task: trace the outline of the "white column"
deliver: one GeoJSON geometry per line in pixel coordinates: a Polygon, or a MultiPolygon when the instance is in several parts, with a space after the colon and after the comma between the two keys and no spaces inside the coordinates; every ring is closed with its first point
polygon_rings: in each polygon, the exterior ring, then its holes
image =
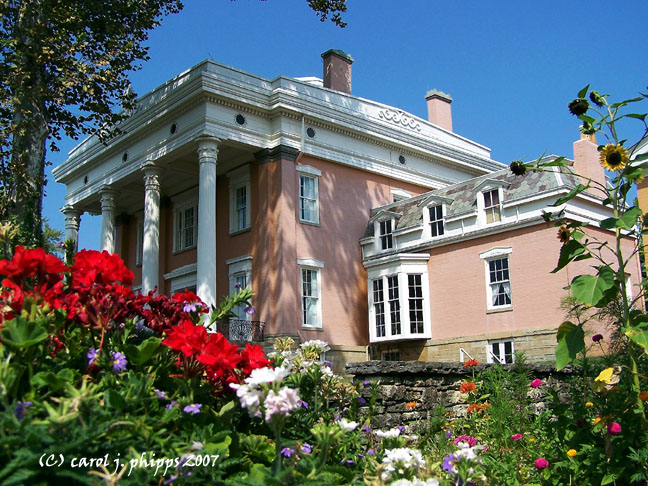
{"type": "Polygon", "coordinates": [[[142,267],[142,293],[145,294],[159,286],[159,246],[160,224],[160,189],[159,176],[161,172],[161,168],[156,166],[152,161],[147,161],[141,166],[144,173],[145,191],[143,232],[142,267]]]}
{"type": "Polygon", "coordinates": [[[118,194],[118,192],[109,188],[108,186],[104,186],[100,193],[101,209],[101,251],[105,250],[110,253],[114,253],[115,249],[114,235],[115,225],[115,214],[116,206],[115,199],[118,194]]]}
{"type": "Polygon", "coordinates": [[[78,235],[80,224],[81,215],[83,211],[76,209],[71,205],[66,205],[61,208],[61,212],[65,215],[65,241],[72,240],[74,243],[74,251],[76,252],[78,248],[78,235]]]}
{"type": "Polygon", "coordinates": [[[214,138],[203,138],[198,140],[199,180],[198,225],[197,258],[197,294],[205,303],[211,306],[216,304],[216,172],[219,140],[214,138]]]}

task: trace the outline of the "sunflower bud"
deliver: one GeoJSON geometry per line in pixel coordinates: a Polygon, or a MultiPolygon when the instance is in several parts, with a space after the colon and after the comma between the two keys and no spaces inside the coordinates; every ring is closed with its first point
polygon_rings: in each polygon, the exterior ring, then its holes
{"type": "Polygon", "coordinates": [[[572,101],[568,104],[568,109],[573,115],[578,116],[585,114],[589,108],[589,102],[585,99],[581,98],[577,98],[572,101]]]}
{"type": "Polygon", "coordinates": [[[510,169],[513,174],[517,176],[521,176],[525,174],[527,169],[523,162],[519,161],[512,161],[510,165],[510,169]]]}
{"type": "Polygon", "coordinates": [[[585,135],[590,135],[595,134],[596,130],[592,124],[587,121],[584,121],[583,126],[582,124],[579,128],[580,132],[584,134],[585,135]]]}
{"type": "Polygon", "coordinates": [[[589,97],[592,102],[593,103],[600,108],[601,107],[602,107],[604,103],[604,99],[595,91],[591,91],[589,97]]]}

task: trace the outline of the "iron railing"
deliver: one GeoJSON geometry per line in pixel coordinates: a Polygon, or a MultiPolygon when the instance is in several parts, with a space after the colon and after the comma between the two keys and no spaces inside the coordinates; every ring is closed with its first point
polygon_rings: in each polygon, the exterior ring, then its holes
{"type": "Polygon", "coordinates": [[[264,341],[264,335],[265,321],[250,321],[242,319],[230,319],[217,322],[217,331],[222,333],[229,341],[247,342],[264,341]]]}

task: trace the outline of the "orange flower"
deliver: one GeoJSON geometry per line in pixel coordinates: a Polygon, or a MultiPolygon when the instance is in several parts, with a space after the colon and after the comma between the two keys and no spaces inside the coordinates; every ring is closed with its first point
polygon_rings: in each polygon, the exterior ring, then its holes
{"type": "Polygon", "coordinates": [[[474,403],[475,404],[470,404],[467,410],[468,415],[469,414],[475,411],[478,413],[480,413],[484,411],[490,407],[489,403],[480,404],[474,403]]]}
{"type": "Polygon", "coordinates": [[[479,364],[478,360],[474,359],[470,359],[472,360],[467,361],[464,363],[464,367],[471,367],[479,365],[479,364]]]}
{"type": "Polygon", "coordinates": [[[639,393],[639,398],[643,401],[648,401],[648,391],[644,391],[639,393]]]}
{"type": "Polygon", "coordinates": [[[417,402],[415,401],[411,401],[413,402],[409,402],[405,405],[407,409],[413,408],[417,406],[417,402]]]}
{"type": "Polygon", "coordinates": [[[465,381],[467,382],[463,382],[460,388],[461,393],[470,393],[475,391],[476,389],[476,384],[471,381],[465,381]]]}

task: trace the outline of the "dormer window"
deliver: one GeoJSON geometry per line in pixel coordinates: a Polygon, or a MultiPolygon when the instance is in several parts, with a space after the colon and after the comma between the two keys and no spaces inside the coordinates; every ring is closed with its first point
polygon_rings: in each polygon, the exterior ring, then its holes
{"type": "Polygon", "coordinates": [[[442,236],[444,233],[443,206],[441,205],[436,205],[428,208],[429,212],[430,228],[432,237],[442,236]]]}
{"type": "Polygon", "coordinates": [[[484,208],[485,218],[486,224],[489,224],[501,221],[501,205],[499,193],[499,189],[494,189],[483,192],[484,208]]]}
{"type": "Polygon", "coordinates": [[[379,229],[380,247],[382,250],[391,249],[393,246],[393,231],[392,220],[390,219],[379,222],[379,229]]]}

